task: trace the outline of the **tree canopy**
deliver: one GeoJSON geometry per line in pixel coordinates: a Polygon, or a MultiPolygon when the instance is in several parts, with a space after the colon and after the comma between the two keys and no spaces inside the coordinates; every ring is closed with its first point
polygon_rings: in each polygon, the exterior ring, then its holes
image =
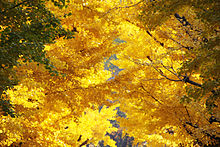
{"type": "Polygon", "coordinates": [[[217,145],[220,139],[219,128],[220,117],[219,112],[219,31],[219,2],[211,0],[152,0],[148,1],[142,0],[70,0],[66,1],[62,0],[10,1],[0,0],[1,11],[0,28],[0,64],[1,68],[0,75],[1,93],[0,146],[84,146],[90,143],[95,145],[124,146],[113,136],[118,132],[128,140],[127,134],[132,137],[133,146],[139,144],[150,146],[191,146],[195,145],[200,146],[217,145]]]}

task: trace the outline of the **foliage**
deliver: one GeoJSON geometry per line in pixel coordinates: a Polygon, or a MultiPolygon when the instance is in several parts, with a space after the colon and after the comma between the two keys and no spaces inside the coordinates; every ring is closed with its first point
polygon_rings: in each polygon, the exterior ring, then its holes
{"type": "MultiPolygon", "coordinates": [[[[20,52],[11,56],[15,64],[8,67],[15,73],[7,72],[6,67],[2,70],[8,77],[16,76],[18,84],[4,91],[2,95],[6,104],[9,100],[13,106],[12,110],[17,114],[13,117],[1,115],[0,128],[0,146],[7,146],[83,146],[87,144],[117,146],[121,143],[129,145],[141,143],[151,146],[162,146],[217,145],[219,141],[219,61],[219,35],[218,14],[213,14],[217,9],[218,1],[197,1],[187,0],[183,1],[169,0],[152,1],[136,0],[121,1],[115,0],[98,1],[88,0],[84,1],[78,0],[70,1],[62,7],[63,2],[45,1],[47,14],[45,19],[52,17],[60,20],[57,25],[47,28],[52,32],[59,33],[60,25],[66,30],[71,30],[75,32],[74,38],[67,35],[56,35],[52,33],[42,45],[39,51],[34,48],[21,49],[16,45],[20,52]],[[57,73],[65,73],[65,75],[52,76],[43,63],[49,58],[47,63],[56,67],[57,73]],[[31,50],[44,56],[38,60],[31,54],[31,50]],[[111,137],[118,130],[119,139],[111,137]],[[25,61],[29,56],[33,61],[25,61]],[[21,57],[19,53],[28,52],[21,57]],[[122,138],[129,141],[123,142],[122,138]],[[217,17],[208,17],[213,15],[217,17]]],[[[37,35],[31,34],[26,40],[30,42],[37,35]]],[[[22,28],[18,28],[17,33],[22,33],[22,28]]],[[[11,43],[19,40],[12,39],[11,43]]],[[[2,34],[7,33],[6,28],[2,34]]],[[[40,41],[45,38],[39,38],[40,41]]]]}
{"type": "MultiPolygon", "coordinates": [[[[18,64],[19,57],[23,57],[26,61],[34,61],[40,64],[44,64],[46,68],[50,70],[51,73],[58,74],[56,70],[49,60],[50,59],[45,57],[44,44],[53,43],[55,38],[61,35],[70,37],[73,33],[62,28],[60,24],[60,20],[57,18],[49,11],[45,7],[45,1],[6,1],[2,0],[0,3],[0,25],[0,64],[1,68],[0,75],[0,94],[9,87],[12,87],[18,83],[18,81],[12,68],[18,64]]],[[[5,111],[6,114],[11,112],[5,111]]]]}

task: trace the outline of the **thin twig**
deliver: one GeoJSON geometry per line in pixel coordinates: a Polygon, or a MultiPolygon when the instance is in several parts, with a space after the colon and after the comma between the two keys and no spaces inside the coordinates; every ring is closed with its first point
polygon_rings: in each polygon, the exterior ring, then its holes
{"type": "MultiPolygon", "coordinates": [[[[180,80],[182,80],[178,75],[178,74],[174,72],[167,68],[167,66],[166,66],[162,63],[161,63],[163,67],[173,74],[180,80]]],[[[173,68],[173,70],[174,70],[174,69],[173,68]]]]}
{"type": "Polygon", "coordinates": [[[159,79],[144,79],[141,81],[146,81],[159,80],[165,80],[165,78],[161,78],[159,79]]]}
{"type": "Polygon", "coordinates": [[[139,86],[147,93],[148,93],[149,97],[150,96],[156,101],[160,104],[163,104],[161,102],[152,95],[149,93],[151,92],[149,92],[145,89],[143,85],[139,86]]]}
{"type": "Polygon", "coordinates": [[[158,43],[163,47],[165,47],[164,44],[165,43],[163,43],[158,40],[147,30],[148,31],[146,31],[149,36],[150,36],[158,43]]]}
{"type": "Polygon", "coordinates": [[[182,47],[188,50],[194,49],[192,48],[194,47],[190,47],[182,45],[181,43],[177,41],[170,37],[168,38],[170,39],[181,46],[182,47]]]}
{"type": "Polygon", "coordinates": [[[177,81],[175,82],[180,81],[182,81],[182,79],[178,80],[173,79],[169,78],[165,75],[163,73],[160,69],[157,69],[153,64],[152,66],[159,74],[160,72],[160,75],[171,81],[177,81]]]}
{"type": "Polygon", "coordinates": [[[3,15],[6,11],[7,11],[15,8],[25,3],[25,2],[29,2],[27,1],[26,0],[22,2],[17,4],[17,5],[14,6],[7,9],[2,12],[3,15]]]}
{"type": "Polygon", "coordinates": [[[190,122],[192,122],[191,118],[188,111],[186,106],[185,105],[185,109],[189,118],[190,122]]]}
{"type": "MultiPolygon", "coordinates": [[[[161,75],[165,78],[171,81],[183,81],[183,80],[179,78],[179,80],[171,79],[164,75],[162,71],[159,69],[158,69],[152,64],[151,65],[157,72],[161,73],[159,74],[161,75]]],[[[149,65],[151,64],[148,63],[141,63],[133,60],[135,59],[131,59],[129,56],[128,59],[129,60],[135,63],[135,64],[144,65],[150,66],[149,65]]],[[[152,60],[150,60],[151,62],[152,63],[153,63],[152,60]]]]}
{"type": "Polygon", "coordinates": [[[111,12],[109,11],[120,9],[126,8],[130,8],[138,5],[144,1],[146,0],[142,0],[137,3],[132,5],[120,7],[115,7],[110,9],[105,13],[104,13],[102,17],[103,17],[109,13],[111,12]]]}

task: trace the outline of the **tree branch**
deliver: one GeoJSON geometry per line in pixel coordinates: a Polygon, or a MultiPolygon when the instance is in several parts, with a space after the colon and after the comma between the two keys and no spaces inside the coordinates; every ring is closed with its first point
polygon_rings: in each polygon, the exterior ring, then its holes
{"type": "Polygon", "coordinates": [[[183,81],[190,84],[195,86],[202,87],[202,85],[191,80],[190,80],[188,76],[182,76],[185,77],[181,80],[183,81]]]}

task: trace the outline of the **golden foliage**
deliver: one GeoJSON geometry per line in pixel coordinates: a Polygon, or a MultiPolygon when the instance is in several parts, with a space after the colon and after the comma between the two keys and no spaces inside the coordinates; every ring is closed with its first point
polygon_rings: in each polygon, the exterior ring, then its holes
{"type": "MultiPolygon", "coordinates": [[[[55,15],[61,19],[62,27],[71,30],[76,29],[75,38],[69,39],[62,37],[55,39],[56,43],[45,45],[45,50],[47,55],[53,64],[60,73],[67,74],[63,76],[51,76],[49,72],[40,64],[34,62],[30,63],[23,63],[22,58],[19,60],[20,66],[14,67],[20,80],[19,84],[13,88],[6,91],[7,97],[12,103],[18,116],[14,118],[7,116],[1,116],[0,127],[0,145],[3,146],[22,143],[26,146],[80,146],[85,142],[97,145],[100,140],[104,140],[104,143],[114,147],[116,143],[105,134],[118,130],[112,126],[109,120],[117,120],[126,133],[135,138],[135,143],[147,141],[147,145],[154,146],[162,145],[175,146],[182,144],[192,144],[193,140],[198,138],[205,142],[210,141],[210,137],[204,136],[204,131],[210,134],[218,136],[219,129],[216,123],[210,124],[207,120],[210,116],[205,108],[205,102],[203,101],[186,104],[180,103],[181,98],[186,94],[185,90],[186,84],[180,78],[177,72],[183,62],[187,60],[185,45],[195,47],[200,43],[192,43],[191,39],[199,36],[195,32],[193,37],[186,34],[184,29],[180,27],[181,24],[172,16],[154,29],[150,33],[144,23],[136,18],[141,12],[142,3],[134,5],[140,1],[133,0],[122,2],[115,0],[96,1],[92,0],[71,0],[68,4],[67,8],[59,9],[52,4],[52,2],[47,2],[47,6],[55,15]],[[104,69],[104,58],[109,58],[112,54],[117,54],[118,59],[110,62],[123,70],[118,75],[114,75],[109,71],[104,69]],[[126,113],[127,118],[116,117],[116,107],[120,107],[121,111],[126,113]],[[116,37],[126,41],[126,43],[114,43],[116,37]],[[190,122],[200,127],[197,128],[192,125],[185,123],[190,122]],[[113,76],[115,76],[115,80],[107,80],[113,76]],[[99,111],[101,105],[106,105],[99,111]],[[63,17],[64,15],[71,13],[71,15],[63,17]],[[178,81],[172,81],[168,79],[174,79],[178,81]],[[189,134],[190,130],[194,134],[189,134]]],[[[194,21],[195,15],[194,10],[190,7],[186,7],[178,10],[181,14],[190,18],[189,20],[195,23],[196,27],[201,22],[198,20],[194,21]]],[[[193,75],[195,81],[200,84],[201,80],[198,73],[193,75]]]]}

